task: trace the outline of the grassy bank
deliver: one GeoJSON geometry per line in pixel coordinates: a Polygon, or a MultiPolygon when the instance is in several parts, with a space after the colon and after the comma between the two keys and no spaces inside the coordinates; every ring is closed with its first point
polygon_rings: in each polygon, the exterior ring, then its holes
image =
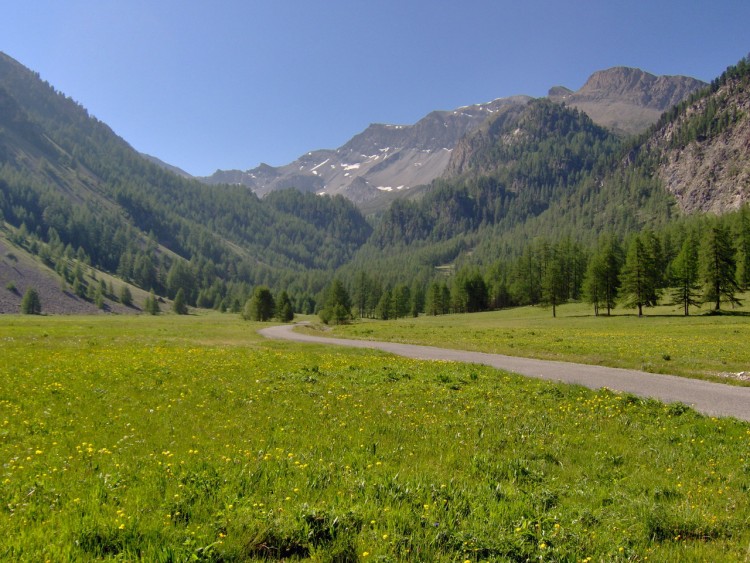
{"type": "Polygon", "coordinates": [[[377,353],[262,341],[254,332],[259,326],[226,315],[211,316],[3,318],[0,324],[0,524],[0,559],[35,561],[119,559],[224,561],[258,559],[477,561],[481,560],[604,561],[745,560],[750,539],[750,424],[703,417],[684,407],[518,377],[483,367],[413,361],[377,353]]]}
{"type": "Polygon", "coordinates": [[[428,317],[387,321],[358,321],[350,325],[332,327],[332,334],[343,337],[404,342],[528,357],[637,369],[653,372],[721,380],[725,382],[742,383],[733,374],[750,371],[750,318],[744,309],[721,315],[697,315],[686,317],[675,315],[674,308],[662,307],[648,310],[648,315],[641,318],[630,314],[596,317],[590,314],[590,306],[570,304],[558,308],[557,318],[552,319],[550,310],[538,307],[528,307],[485,313],[428,317]]]}

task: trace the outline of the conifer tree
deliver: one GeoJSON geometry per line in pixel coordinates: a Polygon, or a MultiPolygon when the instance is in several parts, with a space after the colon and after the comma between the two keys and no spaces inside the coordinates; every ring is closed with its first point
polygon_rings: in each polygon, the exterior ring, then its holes
{"type": "Polygon", "coordinates": [[[176,314],[181,315],[186,315],[188,312],[188,307],[185,301],[185,296],[183,288],[179,288],[175,296],[173,303],[173,310],[176,314]]]}
{"type": "Polygon", "coordinates": [[[700,286],[698,282],[699,278],[698,247],[697,242],[693,235],[686,237],[683,243],[682,248],[672,263],[671,268],[671,275],[673,284],[672,295],[674,304],[678,304],[682,305],[685,317],[689,315],[689,306],[695,306],[700,307],[700,286]]]}
{"type": "Polygon", "coordinates": [[[147,313],[151,315],[156,315],[160,313],[160,309],[159,304],[157,298],[153,289],[152,289],[146,299],[144,303],[143,310],[147,313]]]}
{"type": "Polygon", "coordinates": [[[280,322],[291,322],[294,318],[294,312],[291,301],[286,291],[281,291],[276,301],[276,316],[280,322]]]}
{"type": "Polygon", "coordinates": [[[735,277],[736,271],[735,251],[731,239],[731,234],[728,228],[717,220],[704,232],[700,252],[700,266],[701,278],[704,285],[704,302],[714,302],[714,310],[719,311],[722,297],[734,305],[740,303],[734,294],[740,290],[735,277]]]}
{"type": "Polygon", "coordinates": [[[321,320],[325,323],[333,322],[337,324],[341,324],[348,321],[352,318],[351,309],[351,298],[346,288],[340,280],[334,279],[331,285],[326,292],[325,304],[320,313],[321,320]]]}
{"type": "Polygon", "coordinates": [[[442,292],[440,283],[434,280],[430,285],[426,297],[425,311],[427,315],[436,316],[442,313],[442,292]]]}
{"type": "Polygon", "coordinates": [[[658,280],[661,276],[656,270],[654,259],[641,236],[635,236],[629,246],[628,251],[622,273],[622,284],[620,290],[625,300],[625,305],[629,307],[638,307],[638,317],[643,316],[643,306],[655,306],[658,296],[658,280]]]}
{"type": "Polygon", "coordinates": [[[740,288],[744,290],[750,289],[750,208],[744,206],[740,211],[739,215],[736,235],[737,245],[737,281],[740,288]]]}
{"type": "Polygon", "coordinates": [[[273,297],[269,288],[265,286],[258,286],[255,289],[251,298],[247,301],[243,311],[243,318],[246,320],[259,321],[264,322],[269,320],[274,316],[275,308],[275,302],[273,297]]]}
{"type": "Polygon", "coordinates": [[[600,236],[599,248],[589,262],[584,281],[584,293],[588,302],[594,305],[595,315],[599,314],[599,307],[605,307],[609,316],[617,301],[620,273],[622,261],[622,251],[615,238],[609,235],[600,236]]]}
{"type": "Polygon", "coordinates": [[[21,302],[21,313],[31,315],[39,315],[42,311],[41,301],[37,290],[33,288],[28,288],[21,302]]]}
{"type": "Polygon", "coordinates": [[[562,258],[557,249],[549,248],[543,260],[543,273],[541,283],[541,304],[552,307],[553,318],[556,317],[556,309],[558,305],[568,300],[568,287],[562,258]]]}
{"type": "Polygon", "coordinates": [[[130,307],[132,304],[132,293],[127,285],[122,285],[120,292],[120,302],[124,305],[130,307]]]}

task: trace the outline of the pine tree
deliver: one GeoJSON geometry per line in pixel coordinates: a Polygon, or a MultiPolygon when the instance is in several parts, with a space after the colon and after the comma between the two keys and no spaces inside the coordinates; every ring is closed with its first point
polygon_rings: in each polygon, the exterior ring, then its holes
{"type": "Polygon", "coordinates": [[[418,317],[420,313],[424,311],[425,305],[425,293],[423,285],[418,282],[414,282],[411,292],[412,298],[411,296],[410,312],[413,317],[418,317]]]}
{"type": "Polygon", "coordinates": [[[614,238],[609,235],[603,235],[599,241],[599,248],[589,261],[584,280],[583,291],[586,301],[594,306],[595,315],[599,315],[600,307],[606,307],[608,317],[616,303],[622,259],[622,251],[614,238]]]}
{"type": "Polygon", "coordinates": [[[243,311],[242,317],[246,320],[259,321],[264,322],[269,320],[274,316],[275,308],[275,302],[273,297],[269,288],[265,286],[258,286],[255,289],[251,298],[247,301],[243,311]]]}
{"type": "Polygon", "coordinates": [[[744,206],[740,211],[736,235],[737,245],[737,282],[741,289],[745,290],[750,289],[750,208],[744,206]]]}
{"type": "Polygon", "coordinates": [[[556,317],[556,309],[558,305],[568,300],[568,288],[562,256],[555,248],[548,248],[543,259],[543,273],[541,283],[541,304],[552,307],[553,318],[556,317]]]}
{"type": "Polygon", "coordinates": [[[130,307],[132,304],[132,295],[130,290],[127,285],[122,285],[120,292],[120,302],[124,305],[130,307]]]}
{"type": "Polygon", "coordinates": [[[736,271],[735,251],[731,239],[731,233],[726,226],[717,221],[708,228],[704,234],[700,250],[700,266],[701,276],[704,286],[704,302],[714,302],[714,310],[719,311],[722,297],[734,305],[740,303],[734,294],[740,290],[735,277],[736,271]]]}
{"type": "Polygon", "coordinates": [[[440,283],[434,280],[430,285],[426,297],[425,313],[434,317],[442,313],[442,292],[440,283]]]}
{"type": "Polygon", "coordinates": [[[376,313],[378,319],[385,320],[395,318],[393,292],[393,291],[390,287],[386,287],[386,289],[382,292],[381,297],[376,308],[376,313]]]}
{"type": "Polygon", "coordinates": [[[629,246],[622,274],[620,291],[625,299],[624,304],[629,307],[638,307],[638,317],[643,316],[643,306],[655,306],[658,295],[658,281],[660,274],[656,271],[654,258],[649,251],[641,236],[635,236],[629,246]]]}
{"type": "Polygon", "coordinates": [[[42,311],[41,301],[37,290],[33,288],[29,288],[25,293],[21,303],[21,313],[31,315],[39,315],[42,311]]]}
{"type": "Polygon", "coordinates": [[[673,283],[672,297],[674,304],[681,304],[683,307],[685,317],[689,315],[689,306],[695,306],[700,307],[700,286],[698,282],[699,278],[698,247],[696,240],[693,236],[688,236],[684,241],[680,251],[672,263],[671,268],[671,275],[673,283]]]}
{"type": "Polygon", "coordinates": [[[155,290],[151,290],[144,303],[143,310],[147,313],[151,315],[156,315],[160,313],[160,309],[158,301],[154,291],[155,290]]]}
{"type": "Polygon", "coordinates": [[[337,324],[341,324],[348,321],[352,318],[351,309],[351,299],[346,288],[340,280],[334,279],[326,293],[325,304],[320,313],[321,320],[326,324],[332,321],[337,324]]]}
{"type": "Polygon", "coordinates": [[[291,322],[294,318],[294,312],[291,301],[286,291],[281,291],[276,301],[276,316],[280,322],[291,322]]]}
{"type": "Polygon", "coordinates": [[[185,301],[185,297],[183,288],[179,288],[175,296],[173,303],[173,310],[176,314],[181,315],[188,315],[188,307],[185,301]]]}

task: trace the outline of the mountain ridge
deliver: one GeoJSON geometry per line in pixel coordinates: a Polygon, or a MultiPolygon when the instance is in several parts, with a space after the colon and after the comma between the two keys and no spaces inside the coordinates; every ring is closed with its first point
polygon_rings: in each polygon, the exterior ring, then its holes
{"type": "MultiPolygon", "coordinates": [[[[287,165],[272,167],[263,164],[251,170],[217,170],[213,175],[198,179],[209,184],[228,183],[245,185],[261,197],[274,190],[291,187],[320,194],[341,194],[361,206],[380,198],[383,207],[393,199],[389,196],[425,184],[450,173],[451,162],[456,160],[451,154],[464,137],[478,128],[496,113],[522,107],[533,98],[517,95],[445,111],[432,111],[412,125],[372,124],[337,149],[322,149],[309,152],[287,165]]],[[[595,122],[620,134],[640,133],[657,121],[662,112],[706,84],[693,78],[676,76],[656,76],[641,70],[627,67],[615,67],[592,74],[582,88],[575,92],[562,86],[552,87],[547,97],[552,101],[565,103],[586,112],[595,122]]]]}
{"type": "Polygon", "coordinates": [[[658,76],[636,68],[620,66],[594,72],[579,90],[573,91],[564,87],[554,87],[549,90],[548,98],[557,102],[563,102],[588,114],[594,122],[621,134],[630,135],[642,133],[651,125],[656,122],[663,112],[675,105],[700,88],[705,87],[706,83],[691,77],[666,75],[658,76]]]}

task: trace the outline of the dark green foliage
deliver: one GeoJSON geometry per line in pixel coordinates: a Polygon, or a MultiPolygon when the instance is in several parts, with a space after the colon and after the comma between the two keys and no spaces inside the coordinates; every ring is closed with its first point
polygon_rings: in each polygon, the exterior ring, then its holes
{"type": "Polygon", "coordinates": [[[393,292],[390,287],[386,287],[382,293],[375,310],[376,317],[382,320],[387,320],[396,318],[393,306],[394,304],[393,292]]]}
{"type": "Polygon", "coordinates": [[[718,78],[705,88],[695,93],[666,112],[653,128],[660,128],[668,123],[675,123],[676,127],[670,138],[670,147],[675,148],[682,148],[695,141],[701,142],[710,137],[715,137],[737,123],[742,114],[739,108],[728,102],[731,94],[746,95],[750,86],[750,61],[747,57],[740,60],[737,65],[731,66],[718,78]],[[693,107],[697,102],[702,102],[702,111],[688,112],[688,108],[693,107]]]}
{"type": "MultiPolygon", "coordinates": [[[[654,304],[670,270],[676,286],[684,279],[682,251],[685,233],[668,225],[675,219],[675,203],[655,174],[662,152],[644,137],[622,141],[596,125],[584,113],[541,99],[497,114],[466,140],[470,155],[445,177],[395,203],[370,225],[349,200],[287,190],[271,193],[263,201],[241,186],[207,186],[174,176],[146,161],[86,111],[4,55],[0,59],[0,216],[12,227],[11,240],[41,258],[79,296],[103,304],[107,291],[84,274],[93,266],[155,293],[147,301],[158,309],[157,294],[175,298],[182,291],[186,305],[240,312],[256,285],[287,290],[294,310],[311,314],[323,303],[321,317],[343,323],[352,316],[395,318],[424,311],[435,314],[530,304],[551,305],[586,298],[598,309],[615,307],[622,253],[617,246],[637,232],[651,263],[652,287],[643,304],[654,304]],[[328,302],[334,276],[353,299],[328,302]],[[588,260],[601,232],[612,233],[610,248],[602,243],[588,260]]],[[[708,139],[732,127],[741,116],[728,95],[747,92],[749,62],[744,59],[705,90],[666,114],[660,124],[674,127],[673,146],[708,139]],[[704,100],[705,111],[686,111],[690,104],[704,100]]],[[[734,234],[738,253],[724,252],[736,265],[734,274],[740,287],[750,287],[750,220],[746,214],[727,223],[734,234]]],[[[732,301],[729,282],[712,291],[732,301]]]]}
{"type": "Polygon", "coordinates": [[[597,251],[589,261],[584,281],[583,292],[588,302],[594,305],[594,313],[598,316],[600,307],[605,307],[608,315],[615,306],[618,293],[620,270],[624,259],[621,247],[615,238],[609,235],[603,235],[600,239],[597,251]]]}
{"type": "Polygon", "coordinates": [[[185,297],[185,293],[182,287],[177,292],[174,298],[173,303],[173,310],[176,314],[180,315],[184,315],[188,314],[188,308],[185,297]]]}
{"type": "Polygon", "coordinates": [[[682,305],[685,317],[689,315],[689,306],[700,307],[701,303],[700,298],[701,297],[699,279],[698,244],[694,236],[689,236],[684,240],[681,250],[671,264],[672,295],[673,303],[682,305]]]}
{"type": "Polygon", "coordinates": [[[329,323],[340,324],[347,322],[352,319],[352,314],[351,309],[352,305],[349,293],[343,283],[338,279],[334,279],[326,291],[324,306],[319,315],[322,321],[327,324],[329,323]]]}
{"type": "Polygon", "coordinates": [[[360,318],[371,318],[375,316],[383,291],[382,285],[378,279],[364,271],[359,271],[354,278],[352,294],[352,298],[354,311],[360,318]]]}
{"type": "Polygon", "coordinates": [[[657,261],[648,243],[650,238],[648,234],[635,236],[630,243],[621,275],[621,285],[620,292],[623,298],[624,305],[628,307],[637,307],[639,316],[643,316],[643,306],[655,306],[657,301],[660,288],[661,273],[657,269],[657,261]]]}
{"type": "Polygon", "coordinates": [[[20,309],[22,314],[33,315],[39,315],[42,311],[41,301],[37,290],[33,288],[28,288],[22,299],[20,309]]]}
{"type": "Polygon", "coordinates": [[[735,237],[737,249],[737,282],[741,289],[745,290],[750,289],[750,209],[746,206],[741,209],[737,219],[735,230],[735,237]]]}
{"type": "Polygon", "coordinates": [[[409,244],[419,240],[441,241],[490,225],[503,224],[506,228],[543,213],[556,200],[564,197],[567,187],[578,184],[597,167],[612,157],[618,143],[617,139],[594,123],[583,113],[542,99],[532,101],[518,116],[498,116],[496,125],[477,133],[479,147],[473,153],[460,178],[435,181],[419,203],[402,200],[395,201],[377,226],[372,238],[373,244],[383,247],[400,243],[409,244]],[[509,134],[514,137],[513,143],[506,140],[509,134]]]}
{"type": "Polygon", "coordinates": [[[159,303],[154,291],[152,289],[144,302],[143,311],[151,315],[156,315],[160,313],[160,308],[159,303]]]}
{"type": "Polygon", "coordinates": [[[132,293],[127,285],[123,285],[121,288],[119,297],[122,304],[128,307],[132,306],[133,301],[132,300],[132,293]]]}
{"type": "Polygon", "coordinates": [[[259,321],[263,322],[271,320],[274,316],[276,304],[272,294],[269,288],[265,286],[258,286],[255,289],[251,298],[246,302],[242,316],[245,320],[259,321]]]}
{"type": "Polygon", "coordinates": [[[569,293],[569,289],[565,275],[565,265],[563,255],[555,249],[550,249],[543,257],[543,270],[541,288],[541,303],[552,308],[553,317],[556,317],[556,307],[568,300],[569,293]]]}
{"type": "Polygon", "coordinates": [[[291,322],[294,318],[294,310],[290,299],[286,291],[282,291],[276,300],[276,317],[281,322],[291,322]]]}
{"type": "Polygon", "coordinates": [[[437,315],[448,314],[450,310],[450,291],[444,281],[442,282],[435,281],[429,285],[426,298],[425,312],[429,315],[437,315]]]}
{"type": "Polygon", "coordinates": [[[455,312],[463,313],[466,312],[472,313],[487,310],[489,306],[489,296],[487,286],[481,273],[475,269],[462,269],[456,275],[452,283],[451,302],[451,309],[455,312]]]}
{"type": "Polygon", "coordinates": [[[714,310],[720,311],[720,300],[724,299],[732,304],[739,303],[734,294],[740,290],[735,277],[736,269],[735,250],[732,243],[730,229],[718,221],[708,227],[703,234],[700,250],[700,268],[701,278],[704,285],[704,302],[714,302],[714,310]]]}

